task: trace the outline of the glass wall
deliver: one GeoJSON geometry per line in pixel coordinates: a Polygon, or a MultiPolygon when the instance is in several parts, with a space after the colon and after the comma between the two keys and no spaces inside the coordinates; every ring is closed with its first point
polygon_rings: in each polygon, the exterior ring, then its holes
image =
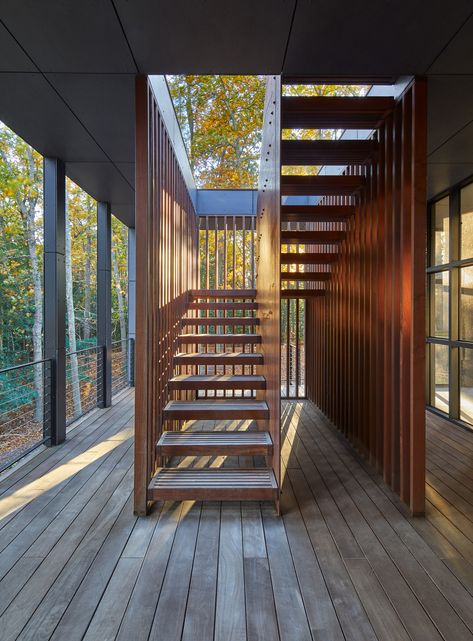
{"type": "Polygon", "coordinates": [[[473,426],[473,183],[452,189],[448,195],[433,202],[430,208],[430,236],[427,285],[429,306],[427,334],[428,350],[428,403],[436,409],[448,415],[451,419],[460,420],[473,426]]]}

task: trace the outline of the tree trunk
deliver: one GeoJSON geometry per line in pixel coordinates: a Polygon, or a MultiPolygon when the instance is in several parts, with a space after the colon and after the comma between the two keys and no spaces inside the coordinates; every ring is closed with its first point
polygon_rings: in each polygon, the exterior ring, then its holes
{"type": "MultiPolygon", "coordinates": [[[[34,317],[32,331],[33,353],[33,361],[41,361],[43,356],[42,343],[43,309],[43,299],[41,273],[37,250],[35,223],[36,198],[26,201],[21,199],[19,191],[17,192],[16,199],[21,212],[25,230],[31,266],[33,284],[34,300],[34,317]]],[[[41,364],[34,367],[35,410],[34,415],[34,420],[38,422],[43,422],[43,367],[41,364]]],[[[32,184],[34,180],[35,168],[33,154],[31,149],[27,148],[27,157],[29,168],[30,180],[32,184]]]]}
{"type": "Polygon", "coordinates": [[[70,223],[67,206],[66,205],[65,246],[65,260],[66,282],[66,305],[68,325],[68,329],[70,369],[73,403],[73,413],[75,418],[79,417],[82,413],[78,361],[76,352],[77,348],[75,330],[75,314],[73,296],[71,233],[70,223]]]}
{"type": "Polygon", "coordinates": [[[127,363],[127,345],[126,341],[127,337],[127,331],[124,300],[122,291],[120,274],[118,264],[116,248],[114,244],[112,244],[112,255],[113,277],[117,296],[119,317],[120,332],[122,355],[123,361],[125,368],[127,363]]]}
{"type": "Polygon", "coordinates": [[[85,277],[84,307],[83,333],[85,341],[89,339],[91,331],[90,324],[91,302],[91,236],[87,232],[86,241],[85,277]]]}

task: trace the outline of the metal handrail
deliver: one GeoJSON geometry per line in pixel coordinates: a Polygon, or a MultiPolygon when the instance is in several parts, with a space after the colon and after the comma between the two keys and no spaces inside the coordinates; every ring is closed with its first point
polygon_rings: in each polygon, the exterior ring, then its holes
{"type": "Polygon", "coordinates": [[[0,375],[7,372],[17,370],[22,368],[29,367],[41,364],[48,362],[50,362],[54,359],[48,358],[40,360],[26,363],[5,368],[1,369],[0,371],[0,375]]]}

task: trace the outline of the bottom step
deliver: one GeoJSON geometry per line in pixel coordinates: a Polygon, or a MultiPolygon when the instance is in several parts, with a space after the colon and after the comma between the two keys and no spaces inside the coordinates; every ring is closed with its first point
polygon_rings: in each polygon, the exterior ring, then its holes
{"type": "Polygon", "coordinates": [[[276,501],[278,497],[278,487],[272,469],[266,468],[237,469],[223,468],[161,468],[151,480],[148,490],[148,500],[155,500],[251,500],[265,500],[276,501]]]}

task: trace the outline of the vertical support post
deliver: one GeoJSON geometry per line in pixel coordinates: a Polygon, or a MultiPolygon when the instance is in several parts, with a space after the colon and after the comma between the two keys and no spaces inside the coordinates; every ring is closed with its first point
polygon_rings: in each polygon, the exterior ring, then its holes
{"type": "Polygon", "coordinates": [[[44,158],[44,346],[45,358],[52,361],[51,378],[51,445],[58,445],[66,439],[66,396],[65,392],[66,378],[65,317],[65,167],[63,162],[55,158],[44,158]]]}
{"type": "Polygon", "coordinates": [[[128,232],[128,337],[129,341],[128,360],[128,381],[130,386],[134,387],[135,355],[136,321],[136,242],[135,229],[129,227],[128,232]]]}
{"type": "Polygon", "coordinates": [[[103,408],[111,406],[112,384],[111,355],[111,209],[109,203],[99,202],[97,206],[97,332],[97,343],[102,350],[101,367],[102,388],[98,400],[98,405],[103,408]]]}

